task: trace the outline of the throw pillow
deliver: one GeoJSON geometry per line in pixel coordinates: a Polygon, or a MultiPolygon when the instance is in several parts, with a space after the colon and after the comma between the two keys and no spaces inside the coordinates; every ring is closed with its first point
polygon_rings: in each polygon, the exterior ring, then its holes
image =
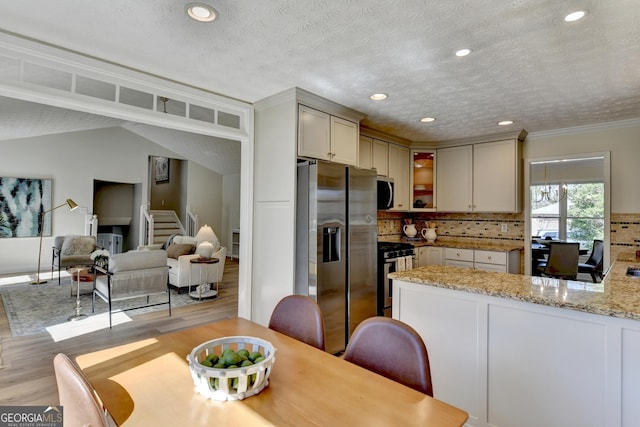
{"type": "Polygon", "coordinates": [[[195,248],[192,244],[179,244],[173,243],[169,245],[166,251],[167,253],[167,257],[176,259],[180,256],[190,254],[194,252],[195,248]]]}
{"type": "Polygon", "coordinates": [[[96,244],[95,238],[92,236],[67,236],[64,240],[61,250],[61,254],[64,256],[75,255],[89,255],[95,250],[96,244]]]}

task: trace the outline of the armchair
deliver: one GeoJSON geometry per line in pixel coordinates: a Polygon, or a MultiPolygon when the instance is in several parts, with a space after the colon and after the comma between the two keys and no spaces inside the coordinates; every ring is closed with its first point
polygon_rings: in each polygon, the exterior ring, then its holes
{"type": "Polygon", "coordinates": [[[161,250],[151,250],[147,251],[131,251],[111,256],[109,260],[108,271],[99,267],[94,267],[94,277],[92,307],[92,312],[95,311],[95,297],[99,297],[109,304],[109,323],[111,329],[112,325],[111,317],[113,310],[112,302],[146,296],[146,304],[122,309],[123,311],[164,304],[168,304],[169,310],[169,316],[171,316],[171,299],[168,285],[167,260],[166,252],[161,250]],[[163,293],[167,293],[167,301],[149,304],[149,296],[163,293]],[[97,275],[98,271],[105,275],[97,275]]]}
{"type": "Polygon", "coordinates": [[[66,236],[57,236],[54,240],[54,245],[52,249],[52,258],[51,273],[53,278],[54,269],[58,270],[58,278],[59,286],[61,283],[61,269],[70,267],[85,266],[89,267],[93,265],[93,261],[90,257],[91,253],[96,249],[96,240],[95,236],[88,236],[68,235],[66,236]]]}
{"type": "MultiPolygon", "coordinates": [[[[197,241],[194,237],[186,236],[176,236],[172,239],[172,243],[167,247],[167,263],[170,267],[169,274],[169,284],[179,289],[183,288],[187,288],[191,285],[199,285],[200,276],[197,274],[190,274],[192,266],[190,260],[200,256],[194,252],[197,245],[197,241]]],[[[227,251],[227,247],[214,248],[213,258],[218,258],[219,262],[215,264],[207,265],[206,268],[212,270],[207,272],[206,278],[215,279],[219,284],[222,280],[227,251]]]]}

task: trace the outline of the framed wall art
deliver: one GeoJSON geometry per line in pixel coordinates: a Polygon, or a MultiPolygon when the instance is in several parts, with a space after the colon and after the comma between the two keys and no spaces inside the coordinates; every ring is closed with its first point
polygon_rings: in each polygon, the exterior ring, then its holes
{"type": "Polygon", "coordinates": [[[169,158],[163,157],[155,157],[154,162],[154,174],[156,183],[169,182],[169,167],[170,163],[169,158]]]}
{"type": "MultiPolygon", "coordinates": [[[[52,179],[45,179],[0,177],[0,237],[6,238],[17,237],[36,237],[40,235],[39,222],[41,214],[51,209],[51,199],[52,179]]],[[[51,236],[51,222],[50,215],[44,215],[43,222],[43,236],[51,236]]]]}

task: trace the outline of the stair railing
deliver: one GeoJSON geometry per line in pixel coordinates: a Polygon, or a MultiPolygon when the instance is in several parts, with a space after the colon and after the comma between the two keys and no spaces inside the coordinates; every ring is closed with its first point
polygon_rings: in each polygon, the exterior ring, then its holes
{"type": "Polygon", "coordinates": [[[149,210],[149,203],[145,204],[142,204],[140,208],[140,230],[139,235],[140,245],[149,245],[153,243],[154,239],[154,219],[152,215],[149,210]]]}
{"type": "Polygon", "coordinates": [[[186,231],[187,235],[191,236],[195,236],[199,229],[199,220],[198,215],[193,212],[190,205],[187,205],[186,210],[187,217],[186,222],[186,231]]]}

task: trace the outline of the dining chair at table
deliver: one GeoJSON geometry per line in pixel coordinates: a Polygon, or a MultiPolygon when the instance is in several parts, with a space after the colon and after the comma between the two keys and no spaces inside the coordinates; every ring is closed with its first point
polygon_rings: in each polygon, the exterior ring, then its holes
{"type": "Polygon", "coordinates": [[[63,425],[73,427],[90,425],[94,427],[108,426],[114,424],[109,422],[107,414],[97,396],[95,391],[82,371],[65,353],[58,353],[53,360],[54,369],[60,403],[63,407],[63,425]]]}
{"type": "Polygon", "coordinates": [[[270,318],[268,327],[271,329],[306,343],[324,351],[325,349],[325,339],[324,322],[321,310],[317,303],[310,297],[302,295],[290,295],[280,300],[274,309],[270,318]]]}
{"type": "Polygon", "coordinates": [[[593,247],[591,252],[586,262],[578,264],[578,272],[590,274],[594,283],[596,283],[598,276],[601,280],[603,276],[603,264],[604,246],[604,242],[597,239],[593,241],[593,247]]]}
{"type": "Polygon", "coordinates": [[[559,279],[576,280],[578,272],[579,252],[579,243],[561,242],[551,242],[549,248],[549,255],[546,262],[538,264],[538,270],[542,275],[559,279]]]}
{"type": "Polygon", "coordinates": [[[361,322],[354,331],[347,345],[343,359],[393,380],[433,397],[433,390],[428,353],[424,342],[418,333],[410,326],[400,321],[385,317],[372,317],[361,322]]]}

